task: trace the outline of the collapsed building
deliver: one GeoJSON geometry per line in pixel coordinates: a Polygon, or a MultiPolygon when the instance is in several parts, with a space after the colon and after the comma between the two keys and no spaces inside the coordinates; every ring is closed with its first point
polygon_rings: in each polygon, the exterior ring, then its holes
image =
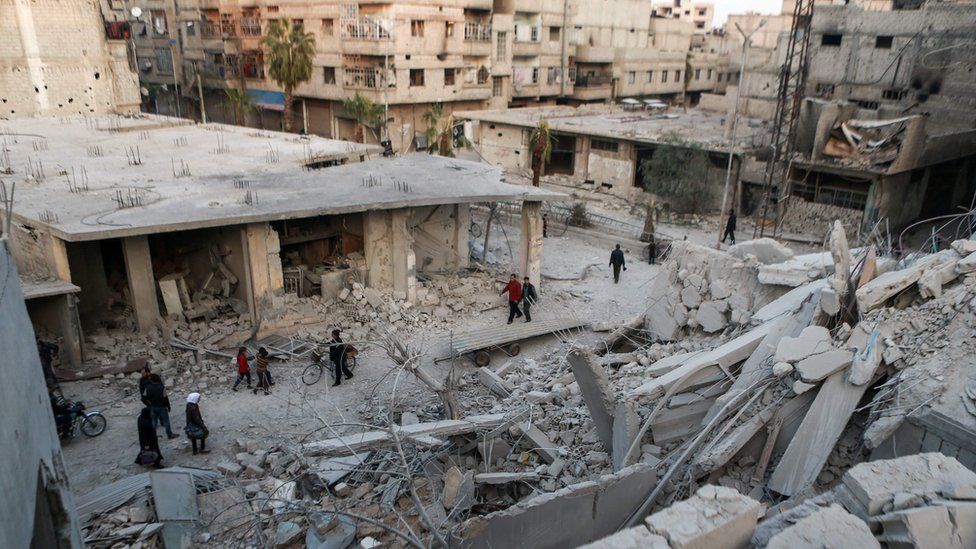
{"type": "Polygon", "coordinates": [[[360,285],[384,290],[407,302],[417,300],[417,276],[467,266],[470,203],[494,201],[525,202],[521,271],[538,281],[541,249],[541,201],[560,198],[561,194],[505,183],[497,169],[469,162],[425,155],[375,160],[379,147],[216,125],[199,126],[164,117],[142,116],[18,120],[5,128],[4,172],[18,181],[9,239],[20,270],[36,331],[58,337],[71,364],[76,367],[84,360],[84,334],[119,326],[119,318],[131,311],[130,321],[141,331],[154,330],[161,318],[174,315],[191,320],[210,320],[226,311],[253,324],[280,308],[285,293],[334,299],[352,276],[360,285]]]}

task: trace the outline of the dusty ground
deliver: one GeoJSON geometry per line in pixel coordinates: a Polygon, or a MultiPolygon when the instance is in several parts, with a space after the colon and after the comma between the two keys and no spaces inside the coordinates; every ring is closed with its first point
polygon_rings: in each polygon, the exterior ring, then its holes
{"type": "MultiPolygon", "coordinates": [[[[408,374],[398,374],[382,349],[364,348],[354,378],[333,389],[325,378],[314,386],[304,386],[299,379],[303,365],[276,364],[271,367],[277,383],[270,396],[254,395],[249,391],[232,392],[233,368],[229,363],[222,383],[210,385],[199,404],[210,431],[210,454],[192,456],[187,438],[183,435],[185,398],[191,389],[178,385],[170,391],[172,429],[182,436],[168,441],[159,429],[165,464],[195,467],[213,467],[237,454],[236,439],[267,440],[267,445],[294,444],[304,439],[328,438],[348,424],[364,422],[364,412],[374,413],[379,406],[399,412],[406,409],[431,418],[438,404],[434,394],[408,374]],[[395,393],[397,403],[389,402],[395,393]]],[[[532,311],[535,318],[573,315],[586,322],[631,318],[643,311],[648,297],[645,291],[657,270],[631,253],[620,284],[614,284],[608,265],[609,251],[572,236],[546,238],[542,274],[566,278],[581,274],[585,265],[594,264],[585,279],[572,281],[544,281],[540,290],[541,303],[532,311]]],[[[90,409],[102,411],[108,417],[108,430],[94,440],[81,436],[64,444],[66,461],[75,493],[84,493],[94,487],[145,470],[132,462],[137,452],[136,418],[142,404],[133,396],[126,397],[119,382],[104,379],[63,384],[67,398],[83,400],[90,409]]],[[[490,246],[501,262],[497,274],[499,289],[516,262],[509,253],[505,235],[517,254],[518,228],[495,225],[490,246]]],[[[426,367],[443,376],[451,366],[450,362],[432,365],[434,356],[444,356],[446,333],[421,330],[411,336],[427,348],[426,367]]],[[[504,298],[498,297],[498,306],[478,314],[468,314],[454,327],[458,331],[506,322],[507,310],[504,298]]],[[[523,345],[520,358],[538,358],[564,344],[551,337],[540,337],[523,345]]],[[[471,361],[461,360],[456,364],[462,373],[474,371],[471,361]]],[[[492,366],[503,364],[505,357],[496,352],[492,366]]],[[[485,394],[479,385],[463,392],[485,394]]],[[[580,340],[594,339],[593,333],[581,333],[580,340]]]]}

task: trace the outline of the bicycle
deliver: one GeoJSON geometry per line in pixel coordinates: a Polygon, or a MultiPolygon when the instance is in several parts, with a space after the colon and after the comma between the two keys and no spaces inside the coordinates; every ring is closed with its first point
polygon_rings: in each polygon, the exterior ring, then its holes
{"type": "MultiPolygon", "coordinates": [[[[329,371],[332,377],[335,372],[335,366],[329,358],[320,354],[316,351],[311,352],[313,362],[304,368],[302,375],[302,380],[305,385],[313,385],[318,382],[321,378],[325,369],[329,371]]],[[[355,354],[347,354],[346,359],[346,367],[351,374],[357,365],[357,360],[355,354]]]]}
{"type": "Polygon", "coordinates": [[[86,412],[83,403],[77,402],[72,404],[69,411],[71,415],[70,423],[60,434],[62,438],[70,439],[74,437],[77,431],[79,430],[88,437],[94,437],[98,436],[104,432],[107,426],[107,420],[103,414],[99,412],[86,412]]]}

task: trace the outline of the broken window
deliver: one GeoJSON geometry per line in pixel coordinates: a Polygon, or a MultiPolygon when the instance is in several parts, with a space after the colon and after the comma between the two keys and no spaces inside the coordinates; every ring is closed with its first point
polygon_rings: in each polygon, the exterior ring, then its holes
{"type": "Polygon", "coordinates": [[[424,86],[424,69],[409,69],[409,87],[420,87],[424,86]]]}
{"type": "Polygon", "coordinates": [[[448,68],[444,70],[444,86],[455,86],[455,68],[448,68]]]}
{"type": "Polygon", "coordinates": [[[840,46],[842,42],[842,34],[822,34],[821,45],[823,46],[840,46]]]}
{"type": "Polygon", "coordinates": [[[424,37],[424,20],[411,20],[410,24],[411,28],[411,37],[424,37]]]}
{"type": "Polygon", "coordinates": [[[613,141],[604,140],[596,139],[591,139],[591,150],[597,150],[616,153],[618,150],[618,143],[613,141]]]}
{"type": "Polygon", "coordinates": [[[168,36],[167,18],[164,10],[153,9],[155,10],[151,10],[151,18],[154,35],[158,37],[168,36]]]}
{"type": "Polygon", "coordinates": [[[880,35],[876,37],[875,44],[875,48],[880,49],[891,49],[893,44],[893,36],[886,36],[880,35]]]}
{"type": "Polygon", "coordinates": [[[325,84],[332,85],[336,84],[336,76],[335,67],[323,67],[323,83],[325,84]]]}

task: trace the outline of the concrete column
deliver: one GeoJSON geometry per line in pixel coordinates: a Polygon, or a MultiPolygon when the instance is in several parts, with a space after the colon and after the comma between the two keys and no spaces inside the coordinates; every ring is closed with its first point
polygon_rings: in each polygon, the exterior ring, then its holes
{"type": "Polygon", "coordinates": [[[76,304],[78,299],[72,294],[64,294],[59,301],[59,321],[62,340],[61,350],[63,358],[74,368],[80,368],[83,360],[81,327],[76,304]]]}
{"type": "Polygon", "coordinates": [[[407,223],[410,216],[410,209],[398,209],[390,212],[392,244],[393,290],[397,297],[411,302],[416,300],[416,257],[413,248],[413,237],[407,223]]]}
{"type": "Polygon", "coordinates": [[[368,272],[367,285],[376,288],[392,288],[393,284],[392,245],[392,240],[389,211],[369,211],[364,214],[363,221],[364,243],[364,251],[368,272]]]}
{"type": "Polygon", "coordinates": [[[278,235],[267,222],[246,224],[242,229],[242,236],[245,255],[245,280],[248,288],[247,299],[253,320],[257,319],[263,310],[275,307],[275,297],[283,292],[283,278],[279,254],[280,250],[278,235]]]}
{"type": "Polygon", "coordinates": [[[159,308],[147,236],[133,236],[122,239],[126,270],[130,293],[131,304],[135,313],[138,327],[140,331],[149,331],[155,326],[160,317],[159,308]]]}
{"type": "Polygon", "coordinates": [[[527,276],[536,287],[540,287],[541,275],[541,263],[543,243],[543,236],[541,210],[541,202],[527,202],[522,203],[521,218],[521,225],[519,255],[519,265],[520,277],[527,276]]]}
{"type": "Polygon", "coordinates": [[[469,264],[469,253],[468,244],[471,219],[470,214],[470,204],[455,204],[453,217],[455,221],[454,234],[454,269],[466,268],[469,264]]]}
{"type": "Polygon", "coordinates": [[[52,235],[48,235],[45,250],[51,275],[60,280],[67,282],[72,281],[68,256],[65,242],[59,238],[52,235]]]}

